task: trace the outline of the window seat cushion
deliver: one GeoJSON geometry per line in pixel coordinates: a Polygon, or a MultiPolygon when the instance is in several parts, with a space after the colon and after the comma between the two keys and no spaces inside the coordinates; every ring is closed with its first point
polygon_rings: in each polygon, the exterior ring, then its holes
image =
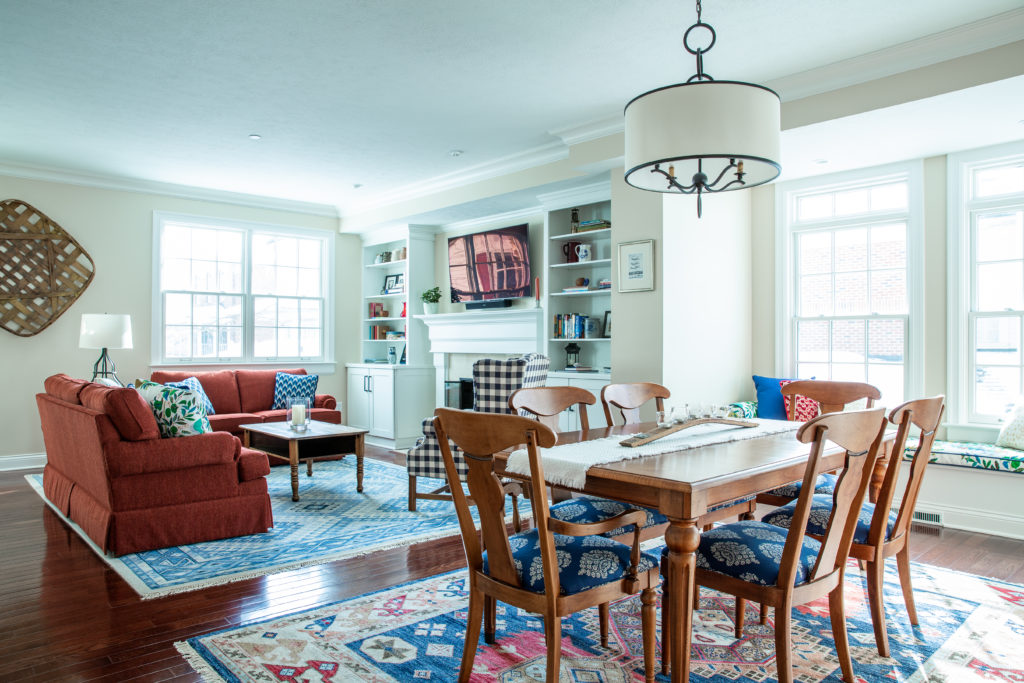
{"type": "MultiPolygon", "coordinates": [[[[1024,474],[1024,451],[989,444],[973,442],[956,442],[935,440],[929,463],[1012,473],[1024,474]]],[[[907,461],[911,459],[918,445],[918,438],[910,437],[907,441],[904,457],[907,461]]]]}

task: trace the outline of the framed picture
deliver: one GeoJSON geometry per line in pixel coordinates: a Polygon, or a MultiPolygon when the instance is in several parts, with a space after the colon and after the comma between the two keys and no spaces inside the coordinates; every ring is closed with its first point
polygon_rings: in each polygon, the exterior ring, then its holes
{"type": "Polygon", "coordinates": [[[398,277],[402,277],[399,275],[387,275],[385,281],[384,288],[385,292],[389,292],[397,288],[398,277]]]}
{"type": "Polygon", "coordinates": [[[643,240],[618,244],[618,270],[617,279],[619,292],[649,291],[654,289],[653,240],[643,240]]]}
{"type": "Polygon", "coordinates": [[[403,293],[405,290],[405,275],[406,274],[402,273],[397,275],[397,279],[396,283],[395,288],[401,290],[403,293]]]}
{"type": "Polygon", "coordinates": [[[604,312],[603,328],[603,332],[602,336],[606,338],[611,338],[611,310],[604,312]]]}

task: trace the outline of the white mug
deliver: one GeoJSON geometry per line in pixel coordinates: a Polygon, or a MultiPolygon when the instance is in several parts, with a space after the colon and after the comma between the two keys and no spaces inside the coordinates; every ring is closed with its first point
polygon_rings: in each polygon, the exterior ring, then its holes
{"type": "Polygon", "coordinates": [[[579,262],[586,262],[590,261],[592,256],[591,247],[589,244],[579,244],[575,249],[579,262]]]}

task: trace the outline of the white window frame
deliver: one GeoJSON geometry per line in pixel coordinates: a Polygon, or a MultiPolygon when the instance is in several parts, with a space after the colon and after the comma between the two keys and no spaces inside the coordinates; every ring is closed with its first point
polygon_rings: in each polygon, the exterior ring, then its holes
{"type": "MultiPolygon", "coordinates": [[[[904,396],[906,400],[923,394],[924,378],[924,243],[923,160],[911,161],[801,179],[775,185],[776,316],[775,374],[780,377],[794,377],[796,368],[795,327],[796,293],[794,268],[796,243],[791,217],[795,214],[796,199],[800,196],[889,181],[905,179],[908,185],[908,207],[906,212],[875,212],[829,221],[815,221],[816,227],[823,228],[832,222],[837,226],[853,221],[875,221],[896,218],[907,221],[907,313],[855,317],[880,320],[905,317],[907,321],[904,356],[904,396]]],[[[883,395],[881,404],[894,408],[883,395]]]]}
{"type": "Polygon", "coordinates": [[[970,199],[972,174],[976,169],[1024,159],[1024,142],[1016,142],[952,154],[947,157],[947,332],[947,413],[951,426],[964,429],[963,436],[980,439],[987,434],[977,428],[987,428],[993,437],[1000,419],[974,412],[972,378],[975,371],[974,318],[991,315],[974,311],[972,285],[974,281],[975,258],[973,254],[974,214],[983,211],[1021,205],[1020,195],[1007,195],[975,200],[970,199]]]}
{"type": "Polygon", "coordinates": [[[311,370],[332,370],[334,365],[334,321],[335,293],[334,272],[336,243],[333,231],[298,228],[289,226],[159,211],[153,213],[151,356],[151,367],[252,367],[297,365],[311,370]],[[166,358],[164,354],[164,311],[161,287],[161,251],[163,227],[169,223],[185,223],[191,226],[216,230],[236,230],[244,233],[243,280],[243,352],[241,359],[202,358],[182,359],[166,358]],[[321,256],[322,326],[321,355],[316,357],[255,357],[254,352],[254,295],[251,288],[252,265],[252,235],[257,233],[318,240],[322,241],[321,256]]]}

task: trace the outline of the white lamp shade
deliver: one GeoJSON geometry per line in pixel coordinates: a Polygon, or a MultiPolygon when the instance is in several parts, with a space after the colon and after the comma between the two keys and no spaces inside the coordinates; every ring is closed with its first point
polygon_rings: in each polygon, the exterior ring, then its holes
{"type": "MultiPolygon", "coordinates": [[[[698,172],[698,159],[702,160],[701,169],[711,184],[732,158],[744,164],[744,185],[735,185],[729,189],[748,188],[774,180],[780,174],[780,99],[774,91],[757,85],[728,81],[701,81],[659,88],[634,98],[625,108],[625,181],[638,189],[674,193],[663,175],[651,172],[656,163],[666,172],[674,165],[677,182],[690,186],[694,174],[698,172]]],[[[735,178],[730,171],[722,180],[722,185],[735,178]]]]}
{"type": "Polygon", "coordinates": [[[132,349],[132,340],[131,319],[129,314],[82,314],[80,332],[79,348],[96,349],[102,348],[115,349],[132,349]]]}

